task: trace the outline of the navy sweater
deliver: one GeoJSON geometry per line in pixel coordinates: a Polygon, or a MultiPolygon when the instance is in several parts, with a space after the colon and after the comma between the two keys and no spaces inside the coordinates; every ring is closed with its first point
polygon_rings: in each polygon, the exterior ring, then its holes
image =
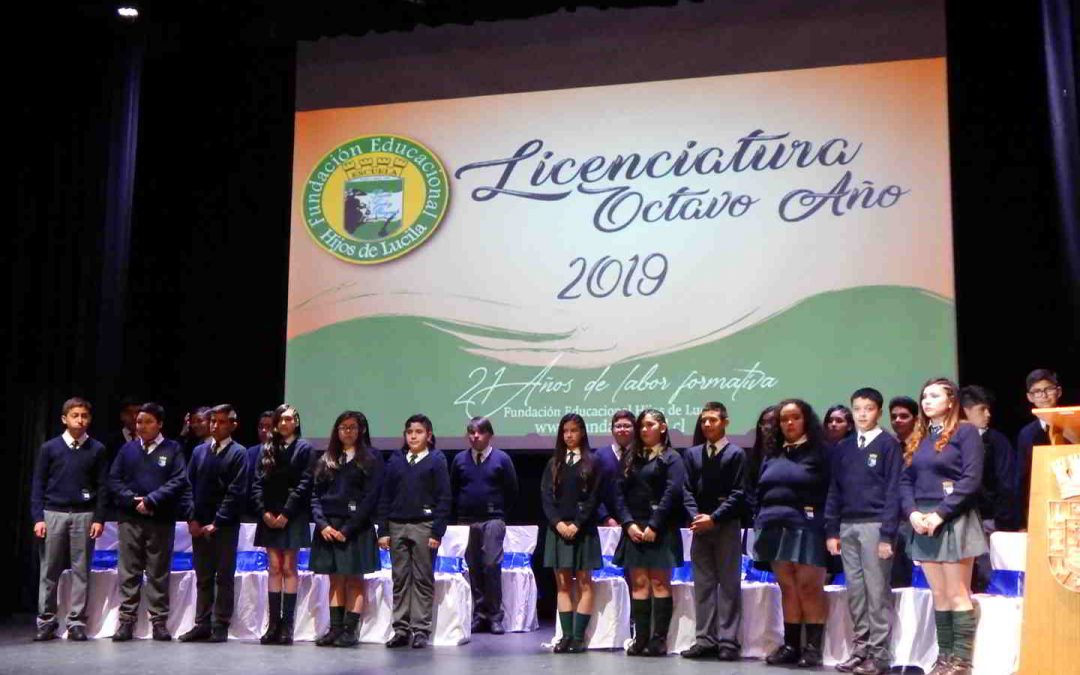
{"type": "Polygon", "coordinates": [[[357,458],[332,472],[323,467],[317,467],[314,476],[311,503],[312,513],[318,532],[330,525],[330,518],[346,520],[339,530],[348,538],[373,525],[383,481],[384,463],[381,450],[370,448],[368,452],[368,458],[362,464],[357,458]]]}
{"type": "Polygon", "coordinates": [[[831,483],[825,510],[826,536],[839,538],[840,522],[880,522],[879,538],[883,542],[892,543],[897,535],[900,503],[899,482],[903,461],[903,451],[898,441],[888,433],[882,432],[862,450],[858,446],[858,434],[846,437],[834,448],[832,458],[831,483]]]}
{"type": "Polygon", "coordinates": [[[456,516],[460,521],[475,521],[493,519],[504,520],[507,512],[516,499],[518,492],[518,481],[516,471],[510,456],[501,450],[493,448],[487,458],[480,466],[474,461],[475,452],[470,449],[458,452],[450,466],[450,482],[456,516]]]}
{"type": "Polygon", "coordinates": [[[273,514],[284,514],[288,520],[302,514],[305,518],[309,511],[313,463],[316,453],[306,439],[295,439],[288,447],[276,451],[276,460],[272,469],[268,470],[264,467],[260,457],[257,467],[256,478],[252,488],[252,498],[255,504],[259,518],[266,512],[273,514]]]}
{"type": "Polygon", "coordinates": [[[107,451],[103,444],[85,435],[77,449],[72,450],[61,435],[47,441],[40,448],[35,462],[31,498],[31,515],[35,523],[44,521],[44,510],[52,510],[94,512],[94,522],[104,522],[108,496],[107,485],[108,474],[107,451]]]}
{"type": "Polygon", "coordinates": [[[120,519],[124,521],[147,519],[159,522],[173,522],[186,518],[191,508],[191,489],[187,476],[183,448],[175,441],[166,439],[149,454],[145,452],[138,439],[125,444],[119,451],[109,473],[109,489],[120,512],[120,519]],[[152,510],[151,516],[144,516],[136,511],[134,497],[143,496],[152,510]]]}
{"type": "Polygon", "coordinates": [[[565,462],[559,467],[559,484],[556,490],[552,474],[553,458],[546,464],[541,481],[541,496],[543,511],[552,529],[560,522],[574,523],[579,530],[589,527],[597,527],[598,509],[602,496],[607,488],[608,478],[590,454],[589,459],[581,459],[568,469],[565,462]]]}
{"type": "Polygon", "coordinates": [[[259,511],[254,499],[254,483],[256,479],[260,458],[262,451],[262,444],[257,444],[246,449],[246,469],[247,483],[245,497],[245,513],[254,516],[256,521],[261,520],[261,514],[259,511]]]}
{"type": "Polygon", "coordinates": [[[982,483],[984,455],[984,447],[976,426],[961,422],[941,452],[934,451],[937,434],[931,434],[923,438],[916,449],[910,464],[903,471],[900,482],[903,515],[907,519],[917,508],[917,502],[936,502],[935,512],[947,521],[975,507],[982,483]]]}
{"type": "Polygon", "coordinates": [[[1050,439],[1047,431],[1043,429],[1039,420],[1035,419],[1020,430],[1017,438],[1016,449],[1017,467],[1014,490],[1017,500],[1016,517],[1018,529],[1027,529],[1030,493],[1031,473],[1034,447],[1040,445],[1050,445],[1050,439]]]}
{"type": "Polygon", "coordinates": [[[193,508],[188,518],[204,526],[212,523],[218,527],[237,524],[246,507],[247,485],[247,465],[246,449],[234,440],[216,454],[211,451],[211,442],[195,446],[187,472],[192,489],[193,508]]]}
{"type": "Polygon", "coordinates": [[[668,448],[649,461],[642,454],[635,457],[628,473],[620,473],[616,480],[619,503],[618,519],[625,528],[634,523],[643,524],[656,532],[678,528],[683,520],[683,492],[686,480],[685,465],[676,451],[668,448]]]}
{"type": "Polygon", "coordinates": [[[746,455],[742,448],[729,442],[714,458],[708,458],[706,450],[707,444],[699,445],[688,448],[683,455],[687,473],[686,488],[684,492],[684,504],[690,520],[702,513],[709,515],[714,522],[718,524],[731,519],[741,519],[745,509],[746,455]]]}
{"type": "MultiPolygon", "coordinates": [[[[617,500],[617,476],[621,469],[621,463],[610,445],[594,450],[592,457],[595,464],[604,476],[603,484],[605,489],[598,507],[598,522],[602,522],[610,518],[617,518],[618,511],[617,500]]],[[[624,447],[623,452],[628,451],[624,447]]]]}
{"type": "Polygon", "coordinates": [[[982,488],[978,502],[978,507],[983,518],[995,521],[995,530],[1015,530],[1019,528],[1020,513],[1018,507],[1019,500],[1016,494],[1016,482],[1015,455],[1012,445],[1005,435],[995,429],[987,428],[982,435],[984,450],[984,467],[982,479],[982,488]]]}
{"type": "Polygon", "coordinates": [[[755,521],[755,528],[762,529],[769,527],[786,527],[818,530],[824,533],[824,511],[830,480],[829,450],[822,444],[818,445],[808,442],[790,450],[781,450],[779,455],[765,458],[762,465],[757,487],[758,512],[755,521]]]}
{"type": "Polygon", "coordinates": [[[414,465],[409,464],[406,451],[394,451],[387,463],[378,508],[380,537],[389,535],[389,521],[404,522],[417,522],[432,521],[432,538],[441,539],[445,533],[451,510],[451,498],[447,460],[442,452],[432,448],[425,457],[414,465]]]}

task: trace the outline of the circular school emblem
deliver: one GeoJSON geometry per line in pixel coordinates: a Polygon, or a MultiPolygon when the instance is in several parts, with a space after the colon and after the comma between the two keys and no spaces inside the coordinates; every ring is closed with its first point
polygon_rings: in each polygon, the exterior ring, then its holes
{"type": "Polygon", "coordinates": [[[333,149],[312,169],[305,182],[301,210],[306,229],[318,246],[342,260],[358,264],[376,264],[396,259],[415,249],[428,239],[442,221],[449,201],[449,181],[443,165],[433,152],[415,140],[395,135],[369,135],[350,140],[333,149]]]}

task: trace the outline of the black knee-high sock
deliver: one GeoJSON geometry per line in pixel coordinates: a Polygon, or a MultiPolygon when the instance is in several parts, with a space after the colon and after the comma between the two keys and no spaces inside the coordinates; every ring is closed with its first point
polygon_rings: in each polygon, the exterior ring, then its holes
{"type": "Polygon", "coordinates": [[[344,606],[330,606],[330,624],[331,628],[340,628],[344,625],[346,612],[344,606]]]}
{"type": "Polygon", "coordinates": [[[297,593],[283,593],[282,614],[282,620],[287,623],[292,623],[294,620],[297,597],[297,593]]]}
{"type": "Polygon", "coordinates": [[[806,647],[815,649],[820,653],[822,650],[824,628],[824,624],[820,623],[805,623],[806,637],[806,647]]]}
{"type": "Polygon", "coordinates": [[[797,650],[801,649],[802,623],[790,623],[784,622],[784,644],[797,650]]]}
{"type": "Polygon", "coordinates": [[[660,638],[666,638],[673,613],[673,599],[671,596],[662,598],[653,598],[653,608],[654,614],[653,631],[653,635],[660,638]]]}
{"type": "Polygon", "coordinates": [[[631,599],[631,615],[634,625],[634,631],[635,639],[641,642],[648,640],[651,635],[652,617],[651,616],[652,608],[650,599],[631,599]]]}
{"type": "Polygon", "coordinates": [[[281,610],[282,606],[281,591],[268,591],[268,610],[271,623],[275,623],[279,621],[281,617],[281,610]]]}

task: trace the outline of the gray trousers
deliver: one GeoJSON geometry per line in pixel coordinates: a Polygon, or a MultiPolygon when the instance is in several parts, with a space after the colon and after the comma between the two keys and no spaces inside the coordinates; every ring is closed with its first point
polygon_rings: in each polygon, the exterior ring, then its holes
{"type": "Polygon", "coordinates": [[[432,521],[409,523],[390,521],[388,526],[391,543],[392,580],[393,586],[393,629],[395,633],[431,635],[434,595],[434,561],[438,552],[427,545],[432,535],[432,521]]]}
{"type": "Polygon", "coordinates": [[[169,586],[175,529],[173,522],[157,522],[147,519],[123,521],[118,524],[118,584],[120,597],[119,618],[121,622],[135,622],[145,573],[147,585],[146,593],[149,617],[152,623],[167,621],[169,610],[169,586]]]}
{"type": "Polygon", "coordinates": [[[495,519],[469,523],[469,539],[465,557],[469,570],[469,576],[474,606],[473,618],[488,621],[502,623],[504,616],[502,605],[502,565],[504,553],[503,546],[506,530],[506,526],[504,520],[495,519]]]}
{"type": "Polygon", "coordinates": [[[696,643],[707,648],[726,646],[740,649],[739,634],[741,619],[741,576],[742,558],[741,531],[739,521],[730,519],[716,525],[711,531],[693,537],[691,547],[691,562],[694,578],[694,593],[696,620],[696,643]]]}
{"type": "Polygon", "coordinates": [[[37,625],[57,627],[57,588],[61,573],[70,566],[71,572],[70,611],[67,620],[67,627],[85,625],[90,563],[93,555],[94,542],[90,537],[90,529],[94,516],[93,512],[77,513],[45,510],[44,517],[46,528],[46,538],[39,543],[40,563],[40,572],[37,625]]]}
{"type": "Polygon", "coordinates": [[[854,523],[841,521],[840,532],[841,555],[847,586],[847,599],[854,632],[852,654],[873,659],[884,664],[891,664],[890,637],[893,614],[893,597],[890,580],[893,561],[879,559],[877,552],[881,524],[877,522],[854,523]]]}
{"type": "Polygon", "coordinates": [[[219,527],[210,537],[198,537],[192,539],[193,553],[193,564],[196,575],[197,598],[196,603],[195,624],[228,626],[232,618],[234,607],[234,584],[239,531],[239,525],[219,527]]]}

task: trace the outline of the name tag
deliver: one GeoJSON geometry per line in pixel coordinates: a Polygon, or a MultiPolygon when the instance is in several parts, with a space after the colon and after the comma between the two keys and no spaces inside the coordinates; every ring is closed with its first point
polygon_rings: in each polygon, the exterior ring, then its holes
{"type": "Polygon", "coordinates": [[[81,492],[82,498],[85,501],[89,501],[91,498],[91,494],[89,490],[89,489],[84,488],[81,492]]]}
{"type": "Polygon", "coordinates": [[[870,453],[867,457],[867,466],[871,468],[876,467],[878,460],[878,453],[870,453]]]}
{"type": "Polygon", "coordinates": [[[166,466],[168,458],[164,455],[160,455],[157,459],[157,463],[159,467],[163,468],[166,466]]]}
{"type": "Polygon", "coordinates": [[[953,493],[954,485],[953,481],[943,481],[942,483],[943,491],[946,495],[950,495],[953,493]]]}
{"type": "Polygon", "coordinates": [[[814,511],[815,513],[814,507],[806,506],[804,509],[804,514],[807,520],[814,520],[814,511]]]}
{"type": "Polygon", "coordinates": [[[348,510],[351,512],[356,512],[357,508],[357,505],[355,501],[349,501],[348,504],[348,510]]]}

